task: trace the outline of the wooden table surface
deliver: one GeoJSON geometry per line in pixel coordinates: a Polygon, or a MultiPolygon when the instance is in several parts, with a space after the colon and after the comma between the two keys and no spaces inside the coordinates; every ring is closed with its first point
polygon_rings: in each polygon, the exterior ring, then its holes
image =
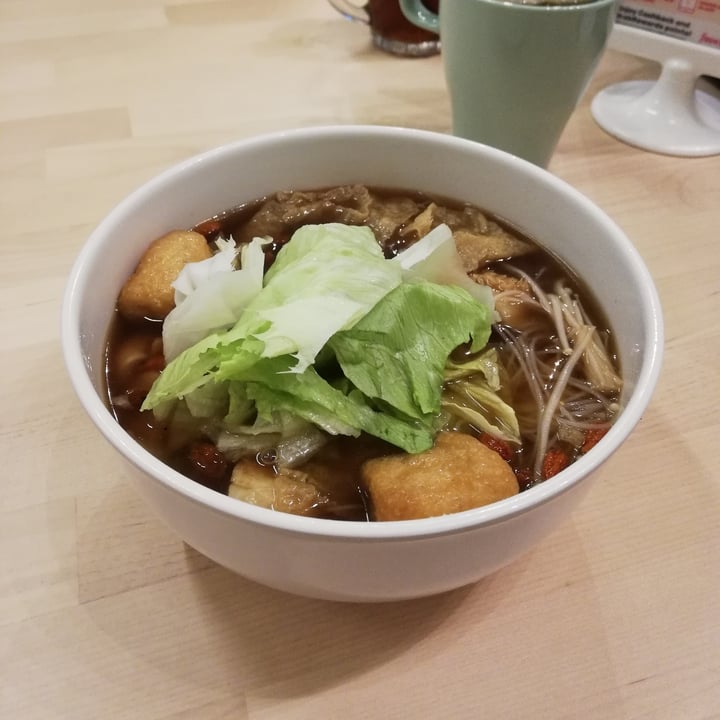
{"type": "Polygon", "coordinates": [[[0,512],[0,717],[9,719],[186,718],[481,718],[683,720],[720,718],[720,414],[720,158],[682,159],[645,153],[615,141],[594,124],[587,105],[595,92],[611,82],[657,76],[654,65],[627,55],[607,53],[584,101],[567,126],[550,169],[589,196],[625,229],[644,257],[657,283],[665,311],[667,341],[663,374],[653,402],[631,438],[607,465],[581,509],[529,555],[476,585],[434,598],[389,605],[336,604],[293,597],[244,581],[187,548],[146,508],[125,476],[123,465],[90,424],[69,387],[59,348],[59,305],[71,262],[93,227],[128,192],[174,162],[223,142],[277,129],[332,123],[394,124],[449,132],[450,117],[440,58],[402,60],[372,49],[365,27],[344,21],[322,0],[1,0],[0,5],[0,185],[2,358],[0,512]]]}

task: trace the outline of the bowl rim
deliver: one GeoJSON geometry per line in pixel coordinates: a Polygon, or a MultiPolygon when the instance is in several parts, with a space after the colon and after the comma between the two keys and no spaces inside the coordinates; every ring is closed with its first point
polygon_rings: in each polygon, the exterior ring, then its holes
{"type": "Polygon", "coordinates": [[[612,455],[627,438],[647,407],[658,380],[662,361],[664,331],[660,301],[650,273],[636,248],[617,224],[592,201],[566,182],[548,171],[502,151],[475,142],[433,131],[389,126],[359,125],[323,125],[275,132],[237,140],[195,155],[170,167],[143,184],[123,199],[101,220],[80,249],[69,275],[62,302],[61,337],[64,360],[73,388],[85,411],[107,441],[127,460],[149,479],[214,512],[287,533],[349,541],[398,541],[452,534],[501,523],[549,502],[579,483],[612,455]],[[638,379],[618,419],[592,451],[552,478],[513,497],[488,505],[456,513],[414,520],[375,522],[334,520],[290,515],[245,503],[202,486],[164,464],[129,436],[117,422],[92,383],[82,351],[80,319],[84,287],[101,252],[105,235],[145,197],[178,176],[193,172],[195,168],[250,148],[287,142],[307,142],[351,137],[356,138],[410,139],[422,143],[439,144],[478,156],[484,155],[510,165],[555,189],[595,218],[615,241],[638,280],[646,333],[651,340],[650,345],[640,349],[642,360],[638,379]]]}

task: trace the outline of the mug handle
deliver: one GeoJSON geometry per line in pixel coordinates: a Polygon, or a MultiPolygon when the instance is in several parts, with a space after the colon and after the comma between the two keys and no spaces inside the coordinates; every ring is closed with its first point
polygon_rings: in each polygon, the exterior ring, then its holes
{"type": "Polygon", "coordinates": [[[435,33],[439,33],[439,19],[438,15],[427,9],[420,0],[400,0],[400,6],[403,13],[408,20],[417,26],[435,33]]]}
{"type": "Polygon", "coordinates": [[[358,6],[347,0],[328,0],[331,6],[333,7],[344,16],[349,19],[359,21],[369,25],[370,20],[367,11],[364,6],[358,6]]]}

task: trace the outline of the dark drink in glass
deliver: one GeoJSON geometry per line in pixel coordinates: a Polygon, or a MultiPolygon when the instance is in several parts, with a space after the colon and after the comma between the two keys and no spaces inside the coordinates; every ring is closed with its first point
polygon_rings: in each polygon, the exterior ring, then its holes
{"type": "MultiPolygon", "coordinates": [[[[395,43],[417,47],[427,43],[427,49],[435,51],[439,39],[438,35],[410,23],[403,14],[397,0],[369,0],[365,8],[368,14],[370,26],[374,34],[378,35],[386,43],[395,43]]],[[[423,0],[423,4],[434,13],[438,13],[439,0],[423,0]]],[[[401,54],[408,54],[406,51],[401,54]]]]}
{"type": "MultiPolygon", "coordinates": [[[[383,50],[400,56],[421,57],[437,54],[440,50],[440,40],[437,34],[416,26],[406,19],[400,8],[399,0],[367,0],[363,5],[349,0],[329,0],[330,4],[349,19],[360,21],[370,26],[372,40],[375,45],[383,50]]],[[[428,10],[437,13],[439,8],[439,0],[421,0],[428,10]]]]}

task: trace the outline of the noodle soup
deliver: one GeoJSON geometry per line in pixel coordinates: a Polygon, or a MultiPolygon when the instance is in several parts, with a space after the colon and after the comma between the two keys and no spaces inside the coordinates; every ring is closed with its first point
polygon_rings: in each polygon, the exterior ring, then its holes
{"type": "MultiPolygon", "coordinates": [[[[201,484],[244,501],[290,513],[343,520],[412,519],[462,510],[499,500],[543,482],[588,452],[614,422],[621,385],[610,329],[599,308],[573,273],[540,245],[477,207],[419,193],[363,186],[343,186],[317,190],[280,192],[234,208],[196,224],[192,241],[205,244],[208,264],[233,242],[237,256],[257,238],[262,238],[262,266],[266,277],[285,247],[291,247],[300,228],[344,226],[369,228],[385,259],[391,261],[446,227],[465,278],[478,287],[491,312],[487,341],[477,348],[470,337],[452,347],[444,358],[436,411],[428,421],[433,446],[417,452],[399,447],[380,432],[342,432],[314,420],[313,410],[274,424],[250,403],[240,416],[228,394],[217,402],[212,415],[189,395],[178,395],[171,404],[142,410],[157,380],[179,355],[162,344],[173,314],[148,316],[146,305],[133,312],[120,302],[109,334],[107,350],[108,399],[118,421],[141,444],[170,466],[201,484]],[[448,486],[438,486],[439,467],[467,466],[448,486]]],[[[321,379],[335,388],[344,379],[336,358],[324,361],[320,352],[321,379]]],[[[388,399],[373,396],[367,405],[376,413],[386,410],[388,399]]],[[[241,313],[225,322],[222,333],[239,321],[241,313]]],[[[390,408],[404,422],[406,411],[390,408]]]]}

